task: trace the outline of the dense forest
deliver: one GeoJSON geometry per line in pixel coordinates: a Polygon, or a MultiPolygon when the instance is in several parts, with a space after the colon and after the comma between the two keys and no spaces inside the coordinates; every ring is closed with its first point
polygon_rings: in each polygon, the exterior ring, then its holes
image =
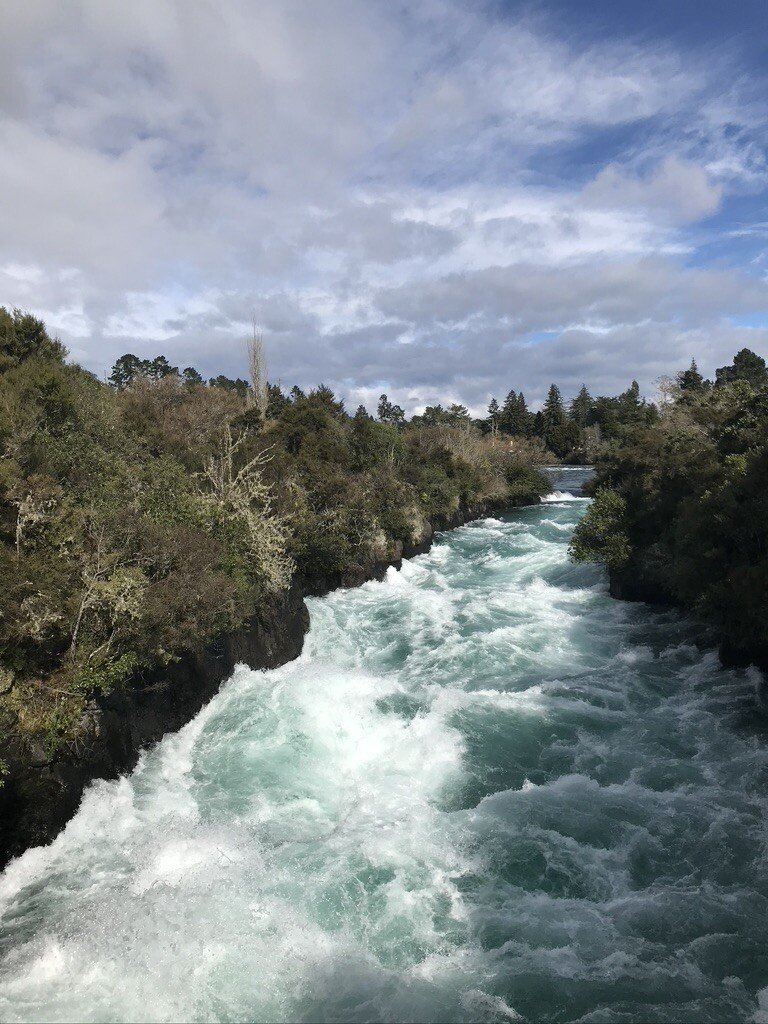
{"type": "Polygon", "coordinates": [[[571,550],[576,560],[597,560],[608,567],[615,596],[683,605],[716,630],[724,659],[735,664],[753,661],[768,668],[768,373],[764,359],[744,348],[729,365],[717,369],[714,381],[704,379],[694,363],[668,382],[655,420],[625,432],[623,438],[604,448],[598,457],[594,500],[575,532],[571,550]]]}

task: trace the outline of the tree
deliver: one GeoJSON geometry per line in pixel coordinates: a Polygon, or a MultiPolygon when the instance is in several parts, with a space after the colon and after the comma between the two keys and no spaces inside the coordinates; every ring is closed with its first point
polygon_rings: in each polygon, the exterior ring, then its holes
{"type": "Polygon", "coordinates": [[[515,429],[515,422],[517,410],[517,394],[513,389],[508,392],[500,412],[499,423],[500,429],[505,433],[514,435],[517,431],[515,429]]]}
{"type": "Polygon", "coordinates": [[[764,359],[745,347],[737,353],[731,366],[720,367],[716,371],[716,386],[723,386],[738,380],[744,381],[756,388],[764,386],[768,381],[768,373],[764,359]]]}
{"type": "Polygon", "coordinates": [[[501,412],[499,404],[495,397],[492,397],[488,407],[488,426],[490,429],[491,433],[495,435],[498,431],[501,412]]]}
{"type": "Polygon", "coordinates": [[[291,400],[282,391],[281,387],[277,384],[267,384],[268,398],[268,403],[266,412],[266,416],[273,419],[279,417],[291,404],[291,400]]]}
{"type": "Polygon", "coordinates": [[[570,557],[576,562],[597,561],[614,570],[620,569],[629,560],[631,549],[625,526],[626,502],[616,491],[606,487],[600,487],[596,492],[592,502],[576,527],[569,548],[570,557]]]}
{"type": "Polygon", "coordinates": [[[50,359],[62,363],[68,351],[58,339],[50,337],[43,321],[18,309],[9,312],[4,307],[0,307],[0,373],[30,358],[50,359]]]}
{"type": "Polygon", "coordinates": [[[295,385],[290,388],[290,399],[294,402],[298,402],[302,400],[306,397],[304,392],[301,388],[295,385]]]}
{"type": "Polygon", "coordinates": [[[530,433],[529,414],[524,396],[522,392],[518,395],[514,390],[510,390],[505,399],[499,418],[499,429],[512,436],[526,436],[530,433]]]}
{"type": "Polygon", "coordinates": [[[550,386],[542,411],[542,420],[545,437],[547,432],[555,428],[563,426],[566,420],[564,407],[560,391],[557,385],[553,383],[550,386]]]}
{"type": "Polygon", "coordinates": [[[249,385],[248,381],[240,378],[234,379],[229,378],[224,375],[218,375],[217,377],[209,379],[209,387],[216,387],[239,394],[242,398],[246,398],[249,390],[249,385]]]}
{"type": "Polygon", "coordinates": [[[247,396],[249,404],[257,409],[263,419],[266,414],[269,401],[266,361],[263,343],[263,338],[254,321],[252,325],[252,332],[247,344],[248,354],[249,371],[251,386],[247,396]]]}
{"type": "Polygon", "coordinates": [[[705,384],[704,379],[698,369],[695,359],[691,359],[690,369],[678,372],[676,376],[676,382],[681,392],[686,393],[702,393],[705,389],[705,384]]]}
{"type": "Polygon", "coordinates": [[[386,394],[382,394],[378,404],[378,419],[383,423],[398,427],[404,426],[405,422],[405,415],[404,411],[400,406],[392,404],[388,399],[386,394]]]}
{"type": "Polygon", "coordinates": [[[456,403],[452,403],[449,407],[446,413],[446,421],[449,425],[456,426],[468,426],[471,422],[471,418],[468,409],[463,405],[456,403]]]}
{"type": "Polygon", "coordinates": [[[172,366],[164,355],[159,355],[152,360],[142,361],[142,370],[149,380],[156,382],[170,376],[179,375],[178,367],[172,366]]]}
{"type": "Polygon", "coordinates": [[[593,401],[585,385],[583,383],[577,395],[571,402],[569,412],[570,419],[581,429],[587,426],[589,417],[593,407],[593,401]]]}
{"type": "Polygon", "coordinates": [[[143,375],[144,361],[133,354],[127,353],[117,359],[112,369],[109,379],[110,382],[117,390],[122,391],[131,386],[139,376],[143,375]]]}
{"type": "Polygon", "coordinates": [[[198,385],[203,385],[204,382],[202,377],[196,369],[192,367],[187,367],[182,372],[182,376],[184,383],[190,387],[198,385]]]}
{"type": "Polygon", "coordinates": [[[241,460],[240,451],[246,440],[246,434],[234,435],[227,424],[222,431],[217,448],[207,461],[203,477],[209,486],[201,492],[212,510],[227,526],[233,520],[244,527],[251,556],[267,591],[280,591],[288,586],[294,567],[292,560],[286,551],[287,527],[285,520],[274,511],[274,495],[264,479],[264,468],[272,457],[263,451],[247,461],[241,460]]]}
{"type": "Polygon", "coordinates": [[[525,397],[522,391],[518,394],[517,401],[517,409],[516,418],[517,432],[522,436],[529,436],[531,432],[531,414],[528,409],[525,397]]]}

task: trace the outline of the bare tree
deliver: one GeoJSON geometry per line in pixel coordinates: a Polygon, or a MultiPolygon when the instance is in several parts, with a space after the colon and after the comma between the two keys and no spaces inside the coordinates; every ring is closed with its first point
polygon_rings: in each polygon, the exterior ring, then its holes
{"type": "Polygon", "coordinates": [[[268,399],[267,372],[262,333],[258,330],[255,318],[252,319],[252,332],[247,343],[248,352],[249,372],[251,383],[251,389],[248,400],[253,407],[257,408],[263,418],[266,414],[268,399]]]}

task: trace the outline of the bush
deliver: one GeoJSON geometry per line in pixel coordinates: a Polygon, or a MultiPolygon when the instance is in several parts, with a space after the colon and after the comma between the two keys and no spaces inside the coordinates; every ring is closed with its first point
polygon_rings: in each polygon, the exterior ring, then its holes
{"type": "Polygon", "coordinates": [[[577,525],[571,541],[569,550],[572,558],[577,562],[594,561],[599,562],[614,570],[619,569],[627,563],[631,554],[631,549],[625,529],[626,503],[613,489],[602,487],[597,490],[589,507],[577,525]]]}

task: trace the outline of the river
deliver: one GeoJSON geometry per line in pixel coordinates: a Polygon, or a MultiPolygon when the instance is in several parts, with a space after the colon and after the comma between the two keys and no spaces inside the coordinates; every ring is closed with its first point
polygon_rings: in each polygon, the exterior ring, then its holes
{"type": "Polygon", "coordinates": [[[130,777],[91,786],[76,817],[52,845],[25,853],[0,877],[0,1020],[421,1021],[768,1021],[768,858],[766,854],[768,735],[756,708],[757,672],[721,670],[697,628],[678,613],[612,601],[600,570],[568,563],[567,540],[586,503],[577,495],[581,474],[564,471],[549,502],[442,535],[431,550],[379,581],[310,601],[312,624],[301,659],[273,672],[239,669],[197,718],[145,755],[130,777]]]}

